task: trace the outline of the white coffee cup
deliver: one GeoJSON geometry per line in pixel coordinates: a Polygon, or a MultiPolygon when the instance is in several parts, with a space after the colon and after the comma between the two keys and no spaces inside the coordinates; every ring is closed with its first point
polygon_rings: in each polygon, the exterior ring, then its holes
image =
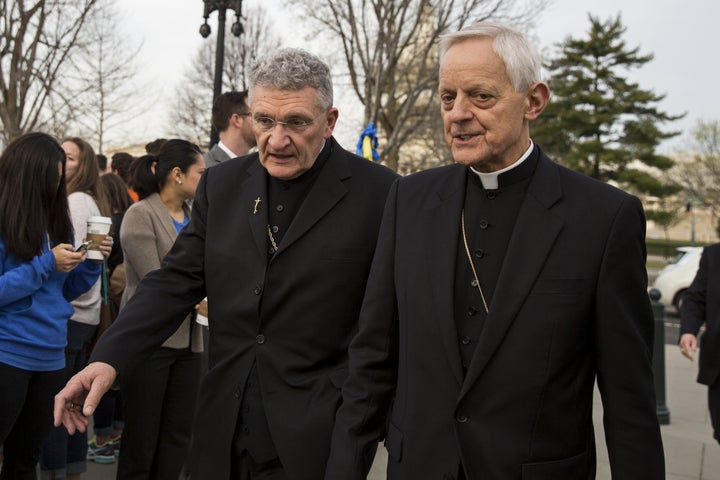
{"type": "Polygon", "coordinates": [[[92,216],[87,218],[87,231],[86,240],[93,240],[93,244],[88,248],[88,258],[96,260],[103,260],[104,258],[99,249],[102,242],[109,233],[112,225],[112,221],[110,217],[92,216]]]}

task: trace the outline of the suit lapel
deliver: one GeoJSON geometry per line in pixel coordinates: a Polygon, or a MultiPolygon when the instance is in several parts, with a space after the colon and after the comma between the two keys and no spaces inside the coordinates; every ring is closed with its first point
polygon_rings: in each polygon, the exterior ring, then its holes
{"type": "Polygon", "coordinates": [[[280,243],[276,256],[279,255],[303,235],[335,206],[349,191],[342,181],[352,176],[343,156],[337,153],[340,147],[333,142],[331,153],[326,163],[319,172],[318,177],[310,190],[280,243]]]}
{"type": "Polygon", "coordinates": [[[427,213],[427,220],[422,237],[425,243],[425,264],[428,268],[428,277],[432,286],[432,303],[436,309],[432,318],[436,318],[451,369],[460,386],[463,381],[462,363],[457,338],[457,331],[454,320],[453,291],[458,237],[451,232],[460,232],[460,212],[463,206],[467,169],[458,165],[438,188],[435,193],[438,201],[427,213]]]}
{"type": "Polygon", "coordinates": [[[211,155],[216,164],[218,164],[233,158],[227,154],[217,143],[211,150],[211,155]]]}
{"type": "Polygon", "coordinates": [[[249,225],[259,254],[264,262],[267,258],[268,238],[267,234],[268,216],[268,198],[267,193],[266,170],[260,163],[259,158],[249,166],[247,170],[248,177],[242,182],[241,189],[239,211],[245,213],[249,225]]]}
{"type": "Polygon", "coordinates": [[[537,278],[557,236],[563,227],[563,222],[549,208],[561,198],[562,191],[557,167],[541,152],[539,162],[520,209],[505,257],[485,326],[467,373],[459,399],[463,396],[477,379],[502,341],[524,302],[537,278]]]}
{"type": "MultiPolygon", "coordinates": [[[[158,194],[153,194],[147,198],[149,206],[150,206],[155,216],[159,219],[166,237],[166,241],[172,244],[177,235],[177,233],[170,213],[158,194]]],[[[187,216],[187,212],[184,209],[184,211],[187,216]]]]}

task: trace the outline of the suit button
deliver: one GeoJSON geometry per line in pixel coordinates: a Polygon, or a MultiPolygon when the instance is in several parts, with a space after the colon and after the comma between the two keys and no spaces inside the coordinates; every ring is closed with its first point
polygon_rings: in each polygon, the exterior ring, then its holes
{"type": "Polygon", "coordinates": [[[239,388],[237,388],[233,393],[234,397],[239,399],[241,396],[241,392],[239,388]]]}
{"type": "Polygon", "coordinates": [[[462,337],[461,340],[462,345],[469,345],[471,342],[471,340],[469,336],[466,335],[462,337]]]}
{"type": "Polygon", "coordinates": [[[266,340],[264,335],[262,334],[260,334],[256,336],[256,340],[257,344],[261,345],[265,343],[266,340]]]}
{"type": "Polygon", "coordinates": [[[485,251],[481,249],[477,249],[479,250],[475,250],[474,255],[478,258],[483,258],[485,255],[485,251]]]}
{"type": "Polygon", "coordinates": [[[487,229],[489,225],[489,222],[485,220],[481,220],[479,223],[480,228],[483,229],[487,229]]]}
{"type": "Polygon", "coordinates": [[[493,191],[489,191],[486,196],[487,196],[488,199],[495,199],[497,197],[497,193],[493,191]]]}
{"type": "Polygon", "coordinates": [[[478,311],[474,306],[473,308],[472,306],[468,308],[467,313],[468,316],[473,316],[477,314],[478,312],[478,311]]]}
{"type": "Polygon", "coordinates": [[[457,415],[456,420],[460,423],[467,423],[468,421],[468,417],[464,415],[457,415]]]}
{"type": "Polygon", "coordinates": [[[253,291],[255,293],[253,294],[260,295],[262,292],[262,287],[260,285],[256,285],[253,291]]]}

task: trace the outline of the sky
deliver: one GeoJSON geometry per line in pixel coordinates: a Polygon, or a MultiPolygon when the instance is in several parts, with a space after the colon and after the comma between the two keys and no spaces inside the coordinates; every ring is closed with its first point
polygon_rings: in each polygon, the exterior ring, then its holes
{"type": "MultiPolygon", "coordinates": [[[[639,69],[628,72],[628,76],[642,88],[667,96],[659,105],[661,110],[673,115],[687,113],[682,120],[660,127],[664,130],[681,130],[684,134],[663,144],[660,150],[667,154],[683,149],[689,138],[689,130],[700,120],[711,121],[720,120],[717,101],[707,97],[708,84],[720,76],[720,63],[714,55],[709,55],[711,46],[717,44],[716,24],[720,15],[720,2],[713,0],[555,0],[537,20],[531,34],[538,40],[540,50],[545,51],[568,37],[585,38],[589,28],[588,12],[604,20],[620,14],[626,30],[624,37],[629,48],[640,47],[640,55],[653,54],[654,59],[639,69]]],[[[216,42],[217,13],[213,13],[208,22],[212,29],[212,35],[205,40],[197,33],[203,21],[203,2],[199,0],[117,0],[125,21],[118,24],[118,28],[133,41],[143,43],[138,59],[142,80],[153,93],[145,114],[136,120],[135,132],[142,132],[140,142],[164,135],[162,127],[166,122],[174,88],[203,42],[216,42]]],[[[352,148],[363,126],[350,97],[336,94],[340,115],[336,135],[345,148],[352,148]]],[[[279,34],[291,32],[296,34],[284,38],[284,46],[303,47],[321,56],[323,52],[306,44],[302,35],[297,35],[293,25],[293,13],[282,8],[280,0],[262,0],[261,5],[269,12],[273,12],[279,34]]],[[[258,0],[244,0],[243,6],[256,5],[258,0]]],[[[227,34],[234,18],[228,13],[227,34]]]]}

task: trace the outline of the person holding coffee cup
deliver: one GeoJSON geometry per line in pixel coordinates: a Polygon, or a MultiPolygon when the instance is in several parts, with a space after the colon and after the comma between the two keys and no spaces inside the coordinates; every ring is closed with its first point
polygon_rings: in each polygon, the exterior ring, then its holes
{"type": "MultiPolygon", "coordinates": [[[[112,246],[112,239],[109,235],[110,213],[109,203],[100,179],[100,173],[94,150],[87,142],[80,138],[72,137],[63,141],[61,145],[66,155],[66,167],[68,202],[74,235],[74,244],[79,245],[88,240],[93,240],[87,251],[88,258],[100,263],[108,256],[112,246]],[[99,233],[93,234],[90,229],[99,233]]],[[[74,311],[67,324],[67,340],[65,370],[68,379],[85,367],[87,360],[87,351],[99,323],[102,298],[100,274],[98,275],[92,287],[85,293],[72,302],[74,311]]],[[[69,436],[65,428],[59,427],[52,430],[44,443],[40,464],[43,472],[47,472],[47,476],[61,477],[65,474],[68,479],[78,479],[81,473],[86,472],[87,434],[69,436]]]]}
{"type": "Polygon", "coordinates": [[[72,244],[72,225],[68,210],[65,154],[56,140],[44,133],[27,133],[10,143],[0,157],[0,445],[4,445],[3,478],[27,478],[35,472],[40,447],[47,433],[52,427],[52,399],[57,389],[66,381],[65,366],[65,340],[68,319],[73,312],[70,302],[91,287],[101,273],[100,265],[86,259],[86,252],[77,252],[72,244]]]}

